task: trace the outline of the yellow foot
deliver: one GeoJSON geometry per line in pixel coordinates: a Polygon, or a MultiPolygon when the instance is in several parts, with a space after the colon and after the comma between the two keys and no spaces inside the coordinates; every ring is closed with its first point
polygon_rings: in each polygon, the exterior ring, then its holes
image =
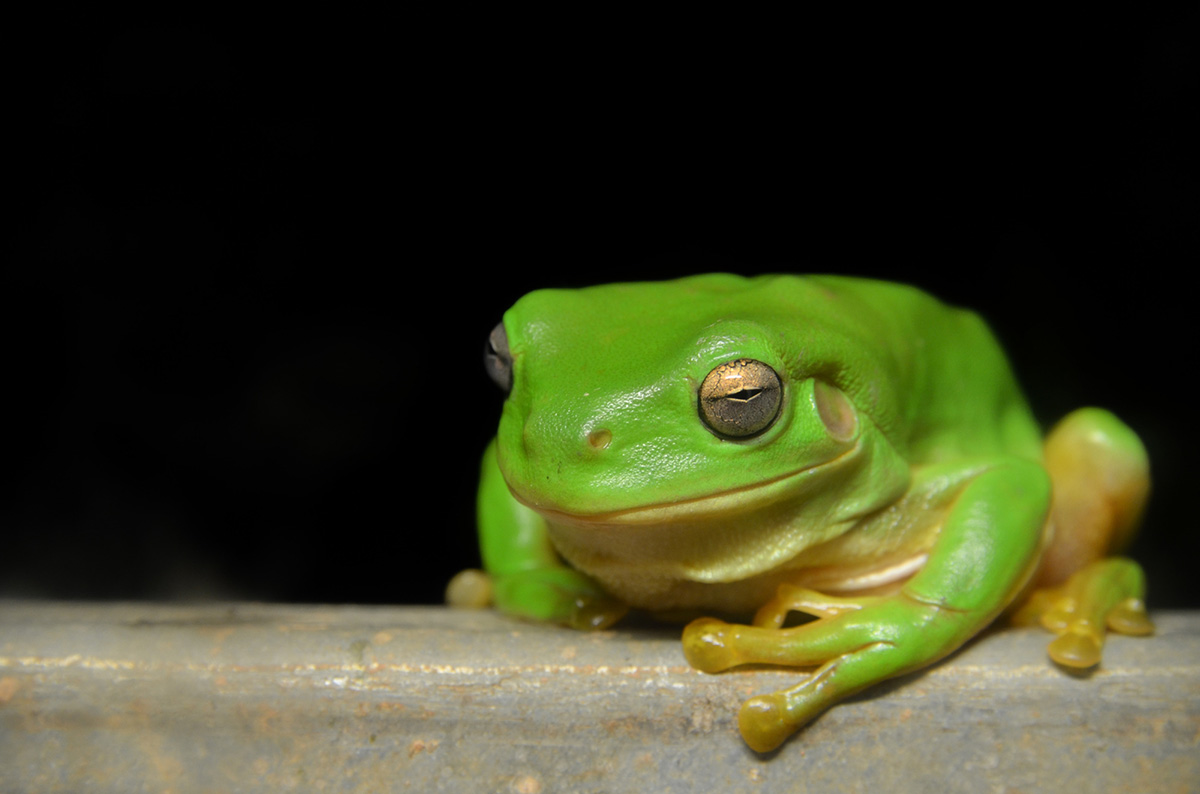
{"type": "Polygon", "coordinates": [[[730,669],[746,661],[736,648],[736,642],[741,629],[746,627],[726,623],[713,618],[701,618],[692,622],[685,627],[682,640],[685,657],[691,666],[704,672],[715,673],[730,669]]]}
{"type": "Polygon", "coordinates": [[[738,714],[739,730],[745,742],[756,752],[765,753],[777,748],[798,728],[788,720],[786,699],[781,692],[753,697],[744,703],[738,714]]]}
{"type": "Polygon", "coordinates": [[[1137,564],[1125,558],[1108,558],[1091,564],[1074,574],[1062,586],[1036,591],[1013,617],[1013,622],[1023,626],[1038,623],[1059,636],[1048,647],[1049,656],[1057,663],[1070,668],[1081,669],[1092,667],[1100,662],[1107,631],[1130,635],[1143,636],[1153,633],[1154,627],[1146,612],[1144,601],[1144,575],[1137,564]]]}
{"type": "Polygon", "coordinates": [[[445,593],[445,600],[448,605],[455,608],[484,608],[492,605],[493,598],[493,584],[491,578],[486,572],[476,569],[466,569],[455,575],[448,584],[445,593]]]}
{"type": "Polygon", "coordinates": [[[573,609],[567,621],[567,625],[574,629],[587,631],[608,629],[628,613],[629,606],[610,597],[581,595],[576,597],[573,609]]]}

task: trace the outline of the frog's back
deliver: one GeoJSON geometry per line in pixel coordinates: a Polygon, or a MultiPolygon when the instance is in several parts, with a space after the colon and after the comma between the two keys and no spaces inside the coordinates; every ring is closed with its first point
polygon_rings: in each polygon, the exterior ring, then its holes
{"type": "Polygon", "coordinates": [[[789,358],[799,361],[802,376],[814,375],[831,378],[913,462],[927,462],[978,455],[1012,454],[1039,460],[1041,435],[999,343],[982,319],[974,312],[952,307],[909,285],[840,276],[763,276],[752,280],[791,307],[798,322],[792,327],[799,346],[789,358]]]}

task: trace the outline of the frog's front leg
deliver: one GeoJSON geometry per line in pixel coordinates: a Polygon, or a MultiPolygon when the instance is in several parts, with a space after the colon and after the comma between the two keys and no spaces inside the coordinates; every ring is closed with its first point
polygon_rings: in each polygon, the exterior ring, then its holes
{"type": "Polygon", "coordinates": [[[1040,465],[1022,460],[1006,460],[979,471],[966,483],[952,503],[926,564],[896,595],[859,599],[832,598],[808,591],[798,591],[785,598],[819,619],[794,628],[777,629],[774,608],[759,621],[764,625],[741,626],[710,619],[696,620],[685,629],[683,640],[686,657],[697,668],[712,673],[750,662],[818,668],[808,680],[790,689],[750,699],[740,709],[739,726],[746,743],[759,752],[770,751],[829,706],[880,681],[927,666],[954,651],[993,620],[1029,578],[1037,559],[1050,498],[1050,480],[1040,465]]]}
{"type": "Polygon", "coordinates": [[[598,629],[610,626],[626,614],[628,607],[607,594],[591,579],[562,563],[549,541],[544,518],[512,497],[497,464],[494,440],[483,455],[477,513],[481,552],[486,572],[470,571],[459,574],[447,590],[448,601],[454,606],[485,606],[489,600],[504,613],[523,618],[560,623],[581,629],[598,629]]]}

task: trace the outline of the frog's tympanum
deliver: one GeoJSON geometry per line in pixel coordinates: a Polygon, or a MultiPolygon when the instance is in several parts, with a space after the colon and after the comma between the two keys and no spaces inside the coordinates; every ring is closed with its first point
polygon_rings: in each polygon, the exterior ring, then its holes
{"type": "Polygon", "coordinates": [[[1078,409],[1043,438],[998,343],[980,318],[907,286],[841,277],[737,276],[716,273],[673,281],[532,292],[516,303],[491,334],[486,359],[491,377],[507,392],[497,437],[484,454],[477,515],[486,575],[462,578],[451,588],[453,603],[490,601],[510,615],[586,628],[607,628],[631,607],[667,616],[745,615],[747,624],[700,616],[683,629],[683,649],[691,665],[709,673],[754,663],[811,669],[799,686],[749,699],[739,711],[740,732],[754,750],[770,751],[827,707],[880,681],[928,666],[954,651],[1004,613],[1054,631],[1048,654],[1059,664],[1080,669],[1098,664],[1106,630],[1133,635],[1153,631],[1144,607],[1144,575],[1136,562],[1111,555],[1130,540],[1149,489],[1147,456],[1136,434],[1104,409],[1078,409]],[[814,618],[796,626],[790,612],[814,618]]]}

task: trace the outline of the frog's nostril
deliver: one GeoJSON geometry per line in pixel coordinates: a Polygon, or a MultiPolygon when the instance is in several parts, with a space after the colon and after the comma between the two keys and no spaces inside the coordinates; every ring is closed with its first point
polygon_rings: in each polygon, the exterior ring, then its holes
{"type": "Polygon", "coordinates": [[[598,429],[590,432],[587,437],[588,442],[594,449],[604,449],[608,447],[612,438],[611,432],[606,429],[598,429]]]}

